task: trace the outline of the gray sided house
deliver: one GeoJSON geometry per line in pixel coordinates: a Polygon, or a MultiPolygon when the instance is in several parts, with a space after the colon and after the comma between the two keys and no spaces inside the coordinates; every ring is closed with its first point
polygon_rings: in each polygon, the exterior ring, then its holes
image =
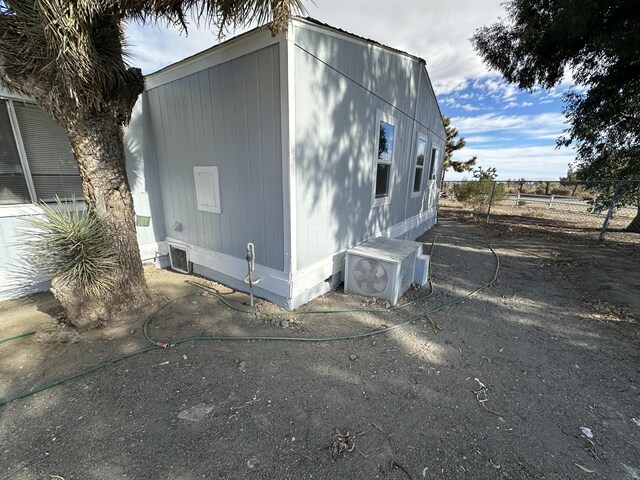
{"type": "MultiPolygon", "coordinates": [[[[308,19],[295,18],[287,31],[273,37],[264,26],[146,76],[146,89],[136,105],[126,136],[129,176],[139,220],[138,235],[142,258],[165,266],[170,247],[186,250],[191,271],[246,291],[246,244],[255,244],[255,294],[292,309],[333,288],[340,280],[346,250],[378,235],[412,240],[436,223],[438,188],[446,137],[437,102],[423,60],[308,19]]],[[[42,125],[24,127],[19,109],[38,111],[23,100],[0,91],[0,200],[0,256],[0,268],[11,273],[18,259],[16,230],[20,216],[38,214],[34,202],[48,198],[38,172],[40,163],[57,162],[67,168],[64,178],[53,177],[61,197],[77,191],[77,173],[69,159],[68,143],[59,129],[38,112],[42,125]],[[39,144],[45,136],[28,137],[33,128],[44,130],[58,150],[39,144]],[[58,152],[56,159],[40,159],[41,151],[58,152]],[[24,178],[22,190],[16,188],[16,178],[24,178]]],[[[0,298],[27,293],[28,285],[7,280],[0,287],[0,298]]]]}

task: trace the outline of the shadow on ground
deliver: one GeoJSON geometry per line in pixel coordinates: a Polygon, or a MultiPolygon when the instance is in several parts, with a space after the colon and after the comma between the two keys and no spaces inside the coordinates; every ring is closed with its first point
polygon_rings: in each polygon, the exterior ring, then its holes
{"type": "MultiPolygon", "coordinates": [[[[492,279],[496,259],[480,239],[493,245],[502,260],[498,283],[476,296],[430,317],[442,329],[436,332],[429,321],[418,321],[384,335],[336,342],[194,342],[141,355],[39,394],[0,407],[0,479],[72,478],[83,479],[142,478],[302,479],[507,478],[517,479],[582,478],[591,469],[601,478],[638,478],[640,437],[638,402],[638,338],[633,316],[595,320],[590,306],[579,300],[585,296],[584,284],[558,262],[559,244],[542,238],[518,243],[500,233],[446,220],[423,239],[427,244],[437,234],[431,265],[435,292],[426,304],[392,312],[287,316],[264,302],[259,316],[236,313],[209,297],[188,297],[160,314],[151,330],[157,338],[210,334],[294,336],[342,335],[392,325],[467,294],[492,279]],[[329,449],[337,429],[355,439],[354,449],[333,460],[329,449]],[[586,438],[579,427],[590,427],[594,439],[586,438]]],[[[0,345],[1,396],[7,396],[84,367],[107,356],[144,346],[139,325],[115,332],[112,337],[61,345],[30,338],[0,345]]],[[[186,277],[168,272],[150,272],[149,282],[160,297],[171,297],[193,290],[186,277]]],[[[364,299],[334,291],[304,308],[363,308],[364,299]]],[[[0,338],[12,335],[18,321],[4,310],[0,338]]],[[[606,256],[609,250],[587,245],[582,254],[606,256]]],[[[624,283],[615,269],[601,272],[612,282],[624,283]]],[[[23,326],[31,326],[27,308],[22,314],[23,326]]],[[[33,308],[47,296],[34,297],[33,308]]],[[[426,293],[413,290],[410,299],[426,293]]]]}

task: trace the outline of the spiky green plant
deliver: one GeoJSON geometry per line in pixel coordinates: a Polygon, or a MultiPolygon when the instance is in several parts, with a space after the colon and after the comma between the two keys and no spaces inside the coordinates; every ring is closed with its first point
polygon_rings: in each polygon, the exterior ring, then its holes
{"type": "Polygon", "coordinates": [[[99,294],[112,289],[114,285],[114,273],[116,266],[114,242],[103,222],[91,211],[80,211],[78,203],[75,198],[67,204],[56,197],[56,206],[51,206],[44,203],[41,206],[43,215],[26,219],[30,226],[24,246],[26,250],[25,260],[30,264],[55,278],[63,284],[73,284],[80,287],[87,294],[99,294]]]}
{"type": "Polygon", "coordinates": [[[187,31],[188,19],[223,33],[227,28],[252,22],[261,23],[268,20],[272,34],[286,30],[291,14],[303,11],[302,0],[0,0],[0,81],[6,87],[31,99],[65,128],[80,171],[86,209],[99,217],[114,237],[116,268],[110,271],[115,278],[113,289],[84,302],[74,302],[79,298],[71,291],[60,292],[59,299],[75,323],[82,324],[90,318],[97,325],[120,319],[130,322],[152,299],[146,283],[136,234],[133,201],[127,177],[123,130],[130,120],[133,107],[145,87],[141,70],[130,65],[126,47],[125,25],[132,22],[176,25],[187,31]]]}

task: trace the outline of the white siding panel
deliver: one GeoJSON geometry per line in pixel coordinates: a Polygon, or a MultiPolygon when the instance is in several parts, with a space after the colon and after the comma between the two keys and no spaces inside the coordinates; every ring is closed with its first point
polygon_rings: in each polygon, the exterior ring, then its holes
{"type": "Polygon", "coordinates": [[[163,195],[167,235],[177,240],[239,258],[244,258],[246,242],[255,242],[257,263],[279,270],[283,269],[283,223],[281,182],[280,97],[278,45],[275,45],[148,90],[151,122],[155,140],[160,185],[163,195]],[[198,211],[193,172],[193,166],[218,166],[221,214],[198,211]],[[181,231],[173,229],[177,221],[181,226],[181,231]]]}
{"type": "Polygon", "coordinates": [[[302,269],[350,247],[380,232],[386,231],[423,211],[426,206],[420,197],[410,199],[409,180],[413,173],[414,145],[417,131],[421,131],[438,143],[443,133],[435,98],[421,64],[415,59],[380,48],[332,35],[326,35],[300,24],[296,24],[294,53],[296,84],[296,103],[295,107],[296,137],[295,153],[297,177],[297,268],[302,269]],[[377,134],[376,117],[378,110],[396,119],[391,200],[389,204],[371,208],[374,176],[374,147],[377,134]]]}

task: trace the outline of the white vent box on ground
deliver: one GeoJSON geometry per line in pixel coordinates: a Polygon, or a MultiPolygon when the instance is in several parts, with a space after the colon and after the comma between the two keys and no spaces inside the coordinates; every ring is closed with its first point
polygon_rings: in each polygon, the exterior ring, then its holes
{"type": "Polygon", "coordinates": [[[395,306],[398,300],[414,281],[415,265],[417,257],[422,254],[422,244],[415,242],[379,237],[367,241],[347,251],[345,259],[345,292],[381,298],[395,306]]]}
{"type": "Polygon", "coordinates": [[[419,286],[424,286],[428,282],[429,278],[430,256],[425,254],[422,254],[417,256],[415,267],[414,278],[414,283],[419,286]]]}

